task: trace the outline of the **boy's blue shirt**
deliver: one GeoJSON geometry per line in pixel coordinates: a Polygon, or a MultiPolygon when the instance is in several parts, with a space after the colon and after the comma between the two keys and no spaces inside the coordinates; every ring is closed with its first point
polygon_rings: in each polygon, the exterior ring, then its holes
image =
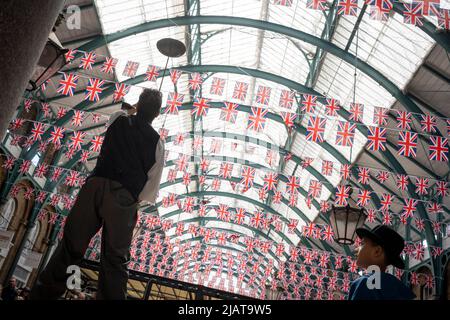
{"type": "Polygon", "coordinates": [[[367,281],[371,274],[367,274],[357,279],[351,283],[351,285],[348,297],[349,300],[411,300],[415,298],[415,296],[411,290],[407,287],[398,279],[394,276],[387,273],[381,272],[380,289],[369,289],[367,286],[367,281]]]}

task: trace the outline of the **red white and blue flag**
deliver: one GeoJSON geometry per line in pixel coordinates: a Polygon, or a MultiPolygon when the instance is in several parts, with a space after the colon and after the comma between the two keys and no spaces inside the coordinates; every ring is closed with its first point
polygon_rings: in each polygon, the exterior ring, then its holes
{"type": "Polygon", "coordinates": [[[306,136],[306,140],[308,141],[319,142],[323,142],[324,140],[324,135],[326,123],[326,119],[324,118],[314,116],[310,116],[308,120],[308,124],[306,130],[307,135],[306,136]]]}
{"type": "Polygon", "coordinates": [[[266,115],[268,111],[267,109],[256,107],[251,107],[252,113],[253,114],[249,115],[247,129],[250,129],[259,132],[263,130],[265,126],[266,119],[266,115]]]}
{"type": "Polygon", "coordinates": [[[256,103],[264,105],[268,106],[267,105],[269,104],[271,92],[271,88],[269,87],[263,86],[259,86],[258,89],[256,96],[256,103]]]}
{"type": "Polygon", "coordinates": [[[57,92],[64,95],[68,96],[72,96],[74,95],[74,91],[76,88],[79,77],[78,75],[70,74],[66,74],[64,73],[61,80],[60,79],[59,86],[57,92]]]}
{"type": "Polygon", "coordinates": [[[103,92],[104,89],[103,86],[105,82],[102,80],[95,78],[89,78],[89,83],[86,88],[86,92],[84,100],[87,100],[93,102],[97,102],[101,99],[100,98],[99,94],[103,92]]]}

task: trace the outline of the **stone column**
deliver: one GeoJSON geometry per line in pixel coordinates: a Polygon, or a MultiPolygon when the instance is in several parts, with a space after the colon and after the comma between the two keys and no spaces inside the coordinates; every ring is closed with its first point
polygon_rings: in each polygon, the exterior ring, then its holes
{"type": "Polygon", "coordinates": [[[21,98],[46,43],[49,35],[56,20],[64,5],[64,0],[35,0],[31,1],[23,0],[3,0],[1,5],[0,16],[0,91],[1,95],[0,112],[0,138],[4,137],[9,123],[17,106],[19,105],[21,98]]]}

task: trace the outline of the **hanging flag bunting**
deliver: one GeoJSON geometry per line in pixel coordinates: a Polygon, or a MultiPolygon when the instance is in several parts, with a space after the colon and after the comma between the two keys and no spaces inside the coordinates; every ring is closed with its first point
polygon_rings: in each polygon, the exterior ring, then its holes
{"type": "Polygon", "coordinates": [[[398,176],[397,174],[397,186],[400,190],[405,191],[408,185],[408,176],[399,174],[398,176]]]}
{"type": "Polygon", "coordinates": [[[306,130],[306,139],[307,141],[318,142],[323,142],[324,140],[324,135],[326,123],[326,119],[324,118],[314,116],[310,116],[308,120],[308,124],[306,130]]]}
{"type": "Polygon", "coordinates": [[[343,181],[349,180],[351,173],[350,168],[351,170],[351,168],[350,164],[341,164],[340,171],[340,176],[343,181]]]}
{"type": "Polygon", "coordinates": [[[401,111],[397,110],[397,118],[396,116],[397,124],[397,128],[399,128],[403,130],[411,130],[411,125],[412,121],[411,116],[412,114],[409,112],[405,111],[401,111]]]}
{"type": "Polygon", "coordinates": [[[256,98],[256,103],[261,104],[266,106],[269,104],[271,92],[271,88],[269,87],[263,86],[259,86],[257,91],[256,98]]]}
{"type": "Polygon", "coordinates": [[[340,15],[345,15],[356,16],[358,11],[358,0],[339,0],[338,3],[338,12],[336,12],[340,15]]]}
{"type": "MultiPolygon", "coordinates": [[[[363,118],[364,110],[364,105],[359,103],[351,103],[349,112],[350,112],[349,120],[356,122],[362,122],[363,118]]],[[[351,0],[347,0],[349,1],[351,0]]]]}
{"type": "Polygon", "coordinates": [[[253,183],[256,169],[251,167],[246,166],[242,166],[241,171],[241,175],[242,179],[241,180],[241,184],[243,184],[245,188],[246,189],[247,189],[253,186],[253,183]]]}
{"type": "Polygon", "coordinates": [[[405,199],[405,205],[403,206],[403,210],[402,214],[405,218],[409,218],[414,216],[414,212],[416,211],[417,201],[418,200],[412,199],[405,199]]]}
{"type": "Polygon", "coordinates": [[[171,69],[170,72],[170,78],[173,84],[176,85],[182,73],[180,70],[175,69],[171,69]]]}
{"type": "Polygon", "coordinates": [[[220,119],[227,122],[234,123],[236,122],[236,118],[238,113],[237,109],[239,106],[238,104],[230,102],[224,102],[224,106],[221,109],[220,119]]]}
{"type": "Polygon", "coordinates": [[[149,65],[147,68],[147,70],[145,76],[145,81],[154,82],[156,82],[158,75],[159,77],[160,70],[159,68],[153,65],[149,65]]]}
{"type": "Polygon", "coordinates": [[[26,174],[30,168],[31,164],[31,160],[23,160],[23,161],[19,169],[19,172],[22,174],[26,174]]]}
{"type": "Polygon", "coordinates": [[[367,148],[371,151],[378,151],[380,150],[385,151],[386,149],[385,145],[387,140],[386,139],[386,130],[385,128],[375,127],[368,126],[368,137],[367,135],[368,143],[367,148]]]}
{"type": "Polygon", "coordinates": [[[374,108],[373,121],[374,125],[383,126],[387,125],[387,122],[389,109],[384,108],[380,107],[376,107],[374,108]]]}
{"type": "Polygon", "coordinates": [[[449,195],[448,188],[448,182],[444,181],[437,181],[436,184],[436,190],[438,195],[443,197],[447,197],[445,196],[449,195]]]}
{"type": "Polygon", "coordinates": [[[250,129],[259,132],[263,130],[265,126],[266,119],[266,115],[268,111],[268,110],[262,108],[256,107],[251,107],[252,113],[253,114],[249,115],[247,129],[250,129]]]}
{"type": "Polygon", "coordinates": [[[79,67],[85,70],[92,70],[93,68],[93,64],[95,63],[96,59],[96,54],[93,52],[86,52],[85,51],[84,56],[81,60],[81,63],[79,67]]]}
{"type": "Polygon", "coordinates": [[[383,184],[385,182],[389,179],[389,173],[385,171],[379,171],[376,176],[376,177],[379,182],[383,184]]]}
{"type": "Polygon", "coordinates": [[[69,147],[72,149],[76,150],[80,150],[81,149],[81,145],[84,143],[84,139],[86,135],[86,133],[81,131],[74,131],[72,135],[69,139],[70,139],[69,147]]]}
{"type": "Polygon", "coordinates": [[[362,184],[369,184],[370,180],[370,169],[368,168],[363,167],[359,167],[358,170],[358,182],[362,184]]]}
{"type": "Polygon", "coordinates": [[[333,163],[332,161],[324,160],[322,162],[322,174],[325,176],[330,176],[332,175],[333,167],[333,163]]]}
{"type": "Polygon", "coordinates": [[[392,2],[391,0],[366,0],[365,3],[370,6],[369,14],[371,19],[384,22],[388,21],[390,11],[391,11],[393,7],[392,2]]]}
{"type": "Polygon", "coordinates": [[[300,177],[293,176],[289,176],[291,177],[288,177],[288,181],[286,184],[286,192],[291,195],[295,195],[298,193],[298,189],[300,186],[300,177]]]}
{"type": "Polygon", "coordinates": [[[203,82],[203,81],[202,77],[200,73],[193,73],[189,74],[189,79],[188,81],[189,89],[194,90],[194,91],[200,89],[203,82]]]}
{"type": "Polygon", "coordinates": [[[128,61],[123,71],[123,73],[122,75],[127,77],[134,78],[135,77],[140,64],[138,62],[128,61]]]}
{"type": "Polygon", "coordinates": [[[16,159],[12,156],[7,156],[2,165],[2,167],[6,169],[7,170],[11,170],[14,166],[16,159]]]}
{"type": "Polygon", "coordinates": [[[68,50],[65,54],[65,59],[67,63],[73,62],[71,61],[75,59],[75,56],[77,52],[79,52],[75,49],[68,49],[68,50]]]}
{"type": "Polygon", "coordinates": [[[314,198],[321,198],[322,184],[320,181],[312,180],[311,179],[309,187],[308,196],[310,196],[314,198]]]}
{"type": "Polygon", "coordinates": [[[416,188],[415,192],[420,195],[424,195],[428,194],[429,183],[429,179],[428,178],[420,177],[421,178],[416,178],[416,180],[415,184],[416,188]]]}
{"type": "MultiPolygon", "coordinates": [[[[440,11],[440,15],[436,18],[438,18],[438,25],[440,29],[449,30],[450,30],[450,9],[441,9],[440,11]]],[[[449,121],[448,119],[447,121],[449,121]]]]}
{"type": "Polygon", "coordinates": [[[312,95],[307,94],[303,94],[302,97],[302,104],[301,111],[307,113],[314,113],[317,105],[317,97],[312,95]]]}
{"type": "Polygon", "coordinates": [[[355,134],[356,124],[352,124],[349,122],[338,121],[338,127],[336,137],[336,145],[343,146],[348,146],[352,147],[355,134]]]}
{"type": "Polygon", "coordinates": [[[440,16],[440,0],[415,0],[412,2],[420,6],[421,11],[421,15],[426,16],[440,16]]]}
{"type": "Polygon", "coordinates": [[[224,79],[216,77],[215,76],[212,80],[212,82],[210,90],[210,94],[222,96],[226,81],[224,79]]]}
{"type": "Polygon", "coordinates": [[[338,112],[340,109],[339,101],[335,99],[326,99],[325,112],[327,116],[338,116],[338,112]]]}
{"type": "Polygon", "coordinates": [[[100,70],[102,72],[106,74],[114,74],[118,61],[118,59],[107,57],[106,56],[106,60],[103,64],[100,70]]]}
{"type": "Polygon", "coordinates": [[[63,139],[64,135],[65,129],[61,127],[58,127],[54,126],[52,132],[50,133],[50,137],[48,140],[48,142],[52,143],[57,147],[61,146],[61,140],[63,139]]]}
{"type": "Polygon", "coordinates": [[[130,87],[130,86],[123,83],[115,83],[115,90],[113,94],[113,100],[114,102],[118,102],[122,101],[125,95],[128,94],[130,87]]]}
{"type": "Polygon", "coordinates": [[[232,175],[233,168],[233,164],[232,163],[224,162],[225,163],[221,163],[219,174],[219,176],[225,179],[230,179],[232,175]]]}
{"type": "Polygon", "coordinates": [[[204,98],[195,98],[195,102],[193,104],[193,109],[191,112],[191,114],[195,116],[195,119],[198,119],[202,117],[207,115],[208,110],[210,106],[209,106],[208,102],[210,101],[204,98]]]}
{"type": "Polygon", "coordinates": [[[421,127],[423,131],[431,133],[436,133],[437,121],[435,116],[432,116],[428,114],[424,114],[426,115],[421,115],[422,120],[420,122],[422,126],[423,127],[421,127]]]}
{"type": "Polygon", "coordinates": [[[72,74],[67,74],[63,73],[62,78],[59,83],[59,88],[58,86],[57,92],[63,95],[69,96],[73,96],[74,94],[74,90],[76,89],[77,83],[79,76],[72,74]]]}
{"type": "Polygon", "coordinates": [[[417,153],[417,139],[418,135],[417,133],[413,133],[409,131],[404,131],[406,132],[399,132],[399,136],[398,145],[399,147],[398,154],[407,157],[416,157],[417,153]]]}
{"type": "Polygon", "coordinates": [[[429,146],[429,159],[432,160],[439,161],[448,162],[448,139],[438,136],[429,136],[431,144],[429,146]]]}
{"type": "Polygon", "coordinates": [[[31,135],[30,137],[33,142],[40,140],[46,129],[46,127],[43,123],[39,122],[33,124],[33,128],[31,130],[31,135]]]}
{"type": "Polygon", "coordinates": [[[290,128],[294,127],[295,123],[295,119],[297,118],[297,114],[295,113],[286,112],[282,111],[281,114],[281,116],[286,126],[290,129],[290,128]]]}
{"type": "Polygon", "coordinates": [[[182,94],[175,92],[169,92],[167,100],[165,113],[174,115],[178,115],[179,107],[183,104],[184,98],[184,94],[182,94]]]}
{"type": "Polygon", "coordinates": [[[99,79],[93,78],[89,78],[89,83],[86,88],[86,92],[84,100],[87,100],[93,102],[98,102],[100,99],[99,94],[103,92],[104,88],[103,89],[104,81],[99,79]]]}
{"type": "Polygon", "coordinates": [[[306,8],[309,9],[325,11],[326,7],[327,7],[326,0],[307,0],[306,4],[306,8]]]}
{"type": "Polygon", "coordinates": [[[103,136],[94,136],[91,142],[90,150],[94,152],[100,152],[102,144],[103,144],[104,138],[103,136]]]}
{"type": "Polygon", "coordinates": [[[291,7],[293,2],[293,0],[273,0],[273,4],[276,5],[285,6],[287,7],[291,7]]]}
{"type": "Polygon", "coordinates": [[[388,212],[390,210],[390,206],[391,206],[395,197],[394,195],[390,194],[382,194],[382,200],[381,198],[380,203],[381,205],[380,210],[384,212],[388,212]]]}
{"type": "Polygon", "coordinates": [[[350,186],[340,185],[341,186],[337,186],[337,190],[335,196],[335,203],[340,206],[346,206],[348,202],[349,194],[350,190],[350,186]]]}
{"type": "Polygon", "coordinates": [[[416,2],[412,2],[412,4],[405,3],[403,4],[404,8],[403,15],[403,21],[405,24],[409,24],[417,26],[423,26],[423,19],[422,8],[421,4],[416,2]]]}
{"type": "Polygon", "coordinates": [[[295,96],[295,92],[288,90],[281,90],[281,93],[279,102],[279,106],[283,108],[291,109],[292,108],[295,96]]]}
{"type": "Polygon", "coordinates": [[[360,189],[358,195],[357,205],[362,208],[366,207],[368,205],[371,198],[370,196],[371,192],[368,190],[360,189]]]}
{"type": "Polygon", "coordinates": [[[74,114],[71,121],[72,126],[80,127],[82,124],[85,117],[85,113],[82,111],[78,110],[74,110],[74,114]]]}

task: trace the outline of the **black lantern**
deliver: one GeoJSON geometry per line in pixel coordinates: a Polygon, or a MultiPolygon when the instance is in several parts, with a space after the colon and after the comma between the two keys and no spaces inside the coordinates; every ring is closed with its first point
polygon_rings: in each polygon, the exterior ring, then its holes
{"type": "Polygon", "coordinates": [[[55,74],[67,63],[65,58],[65,54],[68,50],[63,48],[54,34],[55,33],[51,33],[49,38],[41,55],[39,59],[38,63],[30,80],[27,90],[29,91],[33,91],[40,87],[43,83],[49,79],[55,74]]]}
{"type": "Polygon", "coordinates": [[[331,227],[333,228],[334,236],[335,241],[340,244],[346,245],[350,245],[354,243],[356,236],[356,229],[362,227],[366,219],[366,216],[364,208],[360,208],[356,205],[351,197],[352,192],[352,188],[350,186],[349,199],[346,206],[338,206],[332,205],[330,213],[330,217],[331,227]]]}

